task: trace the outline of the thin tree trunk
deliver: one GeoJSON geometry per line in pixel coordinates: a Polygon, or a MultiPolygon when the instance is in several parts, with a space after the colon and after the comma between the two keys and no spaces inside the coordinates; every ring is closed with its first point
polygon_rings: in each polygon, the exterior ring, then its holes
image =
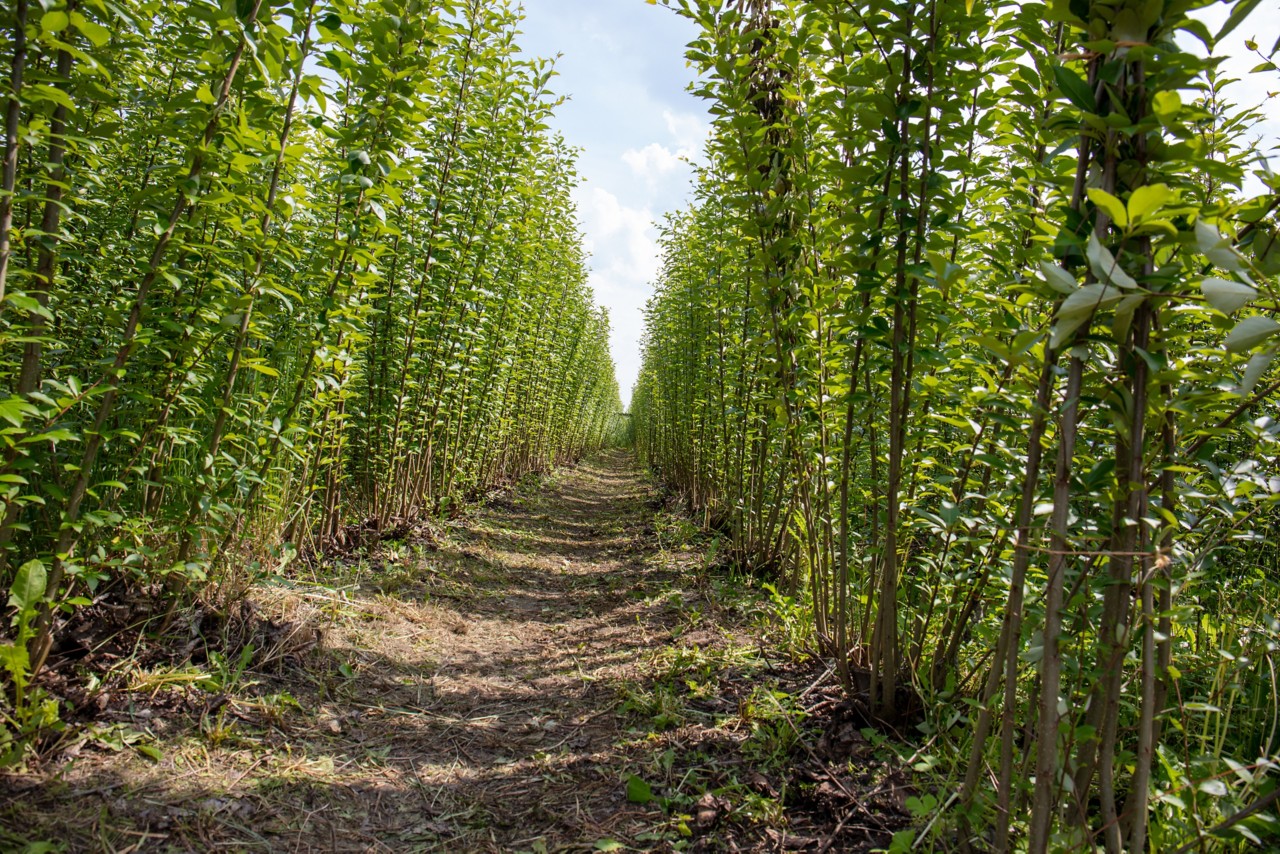
{"type": "Polygon", "coordinates": [[[6,105],[3,171],[0,180],[0,314],[3,314],[9,268],[12,251],[11,241],[15,190],[17,183],[19,143],[19,129],[21,118],[23,80],[27,58],[26,30],[28,22],[28,0],[15,0],[14,8],[13,53],[11,64],[10,90],[6,105]]]}

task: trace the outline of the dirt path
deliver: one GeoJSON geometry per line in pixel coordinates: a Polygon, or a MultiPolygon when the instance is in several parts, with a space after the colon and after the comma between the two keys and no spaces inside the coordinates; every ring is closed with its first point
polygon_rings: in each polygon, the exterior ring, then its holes
{"type": "MultiPolygon", "coordinates": [[[[644,559],[651,550],[649,490],[633,472],[628,455],[616,452],[579,467],[547,493],[516,505],[505,501],[489,508],[471,529],[473,539],[462,552],[471,561],[456,603],[436,626],[429,625],[388,667],[401,672],[414,651],[426,656],[426,668],[410,663],[408,669],[427,676],[427,717],[412,711],[400,716],[402,729],[383,733],[395,746],[392,753],[417,753],[413,765],[432,818],[427,829],[440,842],[448,839],[505,850],[528,849],[540,841],[595,843],[612,835],[626,836],[629,809],[619,777],[619,684],[634,676],[644,655],[670,638],[671,609],[652,597],[666,589],[666,578],[644,559]]],[[[381,702],[411,705],[402,688],[400,698],[383,697],[381,702]]]]}
{"type": "MultiPolygon", "coordinates": [[[[242,658],[213,656],[200,667],[151,666],[119,674],[98,694],[98,723],[37,773],[0,781],[0,850],[43,839],[77,850],[450,851],[771,850],[855,850],[887,839],[884,822],[845,822],[826,840],[819,828],[836,823],[847,785],[823,769],[796,725],[810,715],[774,689],[800,685],[759,656],[758,597],[737,587],[696,581],[703,551],[689,544],[690,525],[662,512],[654,488],[636,473],[631,455],[615,450],[561,474],[535,492],[498,499],[438,546],[384,544],[372,557],[304,582],[297,578],[260,591],[255,646],[242,658]],[[315,626],[322,643],[309,650],[315,626]],[[831,847],[844,832],[850,844],[831,847]]],[[[859,792],[865,803],[901,810],[902,786],[859,792]]],[[[866,745],[849,732],[835,750],[843,762],[866,745]]]]}

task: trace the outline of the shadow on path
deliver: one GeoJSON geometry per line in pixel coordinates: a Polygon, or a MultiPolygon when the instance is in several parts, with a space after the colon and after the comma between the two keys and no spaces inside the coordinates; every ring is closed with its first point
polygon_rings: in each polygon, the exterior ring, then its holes
{"type": "Polygon", "coordinates": [[[662,812],[626,799],[626,718],[618,712],[624,694],[645,692],[643,663],[671,643],[684,599],[669,586],[679,569],[660,557],[654,532],[653,488],[640,477],[628,452],[612,450],[563,473],[539,495],[501,499],[479,513],[460,541],[402,564],[394,579],[369,569],[352,589],[277,594],[327,620],[324,652],[306,670],[274,675],[246,674],[243,684],[224,693],[166,684],[130,698],[117,730],[156,735],[161,758],[153,762],[129,749],[105,755],[90,746],[75,749],[56,773],[0,780],[0,825],[15,839],[53,839],[73,850],[455,851],[592,850],[602,839],[632,839],[663,820],[662,812]]]}

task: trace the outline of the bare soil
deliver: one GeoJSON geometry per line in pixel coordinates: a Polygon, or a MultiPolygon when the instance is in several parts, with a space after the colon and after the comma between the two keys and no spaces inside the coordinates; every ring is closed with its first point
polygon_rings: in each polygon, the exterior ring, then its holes
{"type": "Polygon", "coordinates": [[[252,619],[269,631],[243,632],[243,643],[177,665],[124,658],[75,701],[82,721],[23,773],[0,775],[0,850],[20,850],[41,840],[67,851],[862,851],[884,846],[906,822],[903,803],[911,791],[893,756],[819,673],[800,663],[767,600],[751,585],[708,569],[707,545],[636,469],[630,454],[615,450],[488,504],[438,541],[385,543],[359,560],[323,567],[310,580],[293,575],[254,589],[252,619]]]}

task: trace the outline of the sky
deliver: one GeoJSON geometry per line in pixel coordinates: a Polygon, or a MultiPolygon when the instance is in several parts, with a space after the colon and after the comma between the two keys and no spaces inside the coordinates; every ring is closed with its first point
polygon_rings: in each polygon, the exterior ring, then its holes
{"type": "MultiPolygon", "coordinates": [[[[1226,57],[1219,69],[1222,74],[1237,81],[1228,88],[1227,99],[1240,107],[1259,107],[1265,119],[1249,129],[1248,138],[1257,140],[1259,150],[1268,155],[1271,169],[1280,173],[1280,74],[1275,71],[1255,74],[1249,72],[1263,60],[1247,48],[1245,42],[1252,39],[1264,54],[1270,51],[1280,37],[1280,14],[1268,6],[1275,0],[1262,0],[1254,12],[1230,33],[1216,46],[1215,56],[1226,57]]],[[[1230,7],[1225,3],[1218,3],[1195,14],[1206,23],[1211,33],[1217,33],[1228,18],[1230,7]]],[[[1203,55],[1205,47],[1197,40],[1184,34],[1177,40],[1184,48],[1203,55]]],[[[1258,178],[1250,177],[1244,187],[1245,195],[1254,196],[1264,193],[1264,186],[1258,178]]],[[[1280,63],[1280,53],[1274,59],[1280,63]]],[[[1184,102],[1191,99],[1184,95],[1184,102]]]]}
{"type": "Polygon", "coordinates": [[[559,107],[552,124],[570,144],[580,149],[579,171],[585,180],[573,193],[592,260],[590,280],[597,302],[609,308],[612,327],[611,347],[625,407],[640,369],[644,308],[660,267],[655,221],[686,204],[692,173],[682,158],[698,158],[711,126],[706,103],[686,91],[695,75],[684,59],[685,44],[697,36],[697,26],[668,9],[638,0],[524,0],[526,18],[518,42],[527,53],[543,57],[560,56],[552,90],[570,99],[559,107]]]}
{"type": "MultiPolygon", "coordinates": [[[[568,97],[551,122],[580,153],[579,171],[585,180],[573,192],[591,261],[590,282],[598,302],[609,309],[612,327],[611,347],[625,408],[640,368],[644,308],[661,266],[655,221],[687,204],[693,174],[683,159],[698,159],[710,127],[707,103],[686,91],[695,75],[684,59],[685,44],[697,35],[697,26],[666,8],[639,0],[522,0],[526,16],[518,42],[529,55],[558,58],[553,90],[568,97]]],[[[1280,15],[1267,9],[1270,0],[1263,0],[1258,9],[1218,46],[1218,54],[1230,56],[1222,70],[1239,80],[1232,97],[1237,104],[1255,106],[1280,89],[1280,74],[1249,75],[1249,70],[1260,61],[1243,47],[1245,39],[1255,39],[1265,52],[1280,38],[1280,15]]],[[[1272,154],[1272,166],[1280,172],[1280,97],[1274,97],[1263,108],[1268,119],[1251,131],[1272,154]]],[[[1215,34],[1228,15],[1227,6],[1221,3],[1199,13],[1215,34]]],[[[1245,189],[1252,195],[1261,192],[1261,183],[1251,180],[1245,189]]],[[[1204,52],[1195,39],[1182,39],[1187,49],[1204,52]]]]}

